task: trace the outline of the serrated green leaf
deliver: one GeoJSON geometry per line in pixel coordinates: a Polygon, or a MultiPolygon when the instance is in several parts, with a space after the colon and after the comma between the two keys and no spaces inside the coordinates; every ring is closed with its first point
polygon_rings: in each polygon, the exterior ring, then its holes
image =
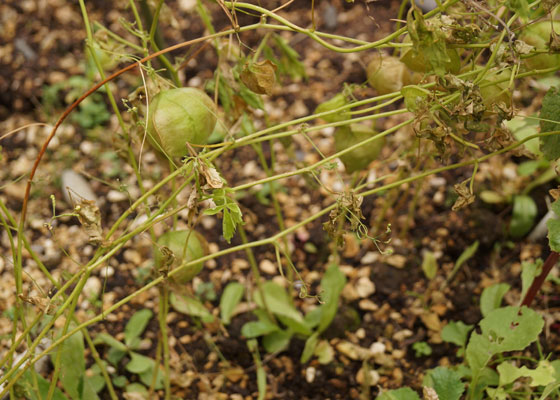
{"type": "Polygon", "coordinates": [[[555,381],[555,370],[551,363],[545,360],[539,362],[536,369],[530,369],[525,366],[517,367],[509,362],[503,362],[496,368],[500,376],[500,386],[505,386],[513,382],[522,377],[526,377],[531,378],[530,386],[545,386],[555,381]]]}
{"type": "MultiPolygon", "coordinates": [[[[539,118],[544,119],[540,122],[541,132],[550,132],[560,130],[560,88],[554,88],[549,89],[542,101],[542,106],[539,118]]],[[[540,149],[548,160],[555,160],[560,158],[560,134],[555,135],[540,137],[540,149]]]]}
{"type": "Polygon", "coordinates": [[[229,243],[235,232],[238,224],[243,224],[242,214],[238,205],[228,194],[233,192],[230,188],[222,188],[220,189],[215,189],[211,197],[216,205],[217,206],[210,209],[205,209],[204,214],[209,215],[213,215],[222,212],[223,216],[223,222],[222,227],[223,231],[223,235],[226,240],[229,243]]]}
{"type": "Polygon", "coordinates": [[[407,387],[394,390],[389,390],[382,393],[375,399],[379,400],[420,400],[419,395],[414,391],[407,387]]]}
{"type": "Polygon", "coordinates": [[[430,386],[434,388],[440,399],[453,400],[459,400],[465,389],[465,385],[461,382],[461,378],[460,374],[446,367],[438,367],[428,373],[431,381],[430,386]]]}
{"type": "Polygon", "coordinates": [[[507,307],[496,309],[491,312],[480,322],[481,334],[475,333],[472,334],[466,350],[466,356],[467,362],[471,368],[474,382],[491,359],[496,354],[508,351],[517,351],[523,349],[536,340],[544,325],[542,317],[533,310],[525,307],[507,307]]]}
{"type": "Polygon", "coordinates": [[[451,321],[442,329],[441,336],[444,341],[455,344],[458,346],[463,347],[467,344],[468,335],[474,326],[465,324],[461,321],[456,321],[458,322],[451,321]]]}
{"type": "Polygon", "coordinates": [[[213,316],[201,302],[193,298],[176,294],[171,292],[170,301],[171,305],[176,311],[195,317],[201,318],[203,322],[210,322],[214,320],[213,316]]]}
{"type": "Polygon", "coordinates": [[[514,196],[514,200],[512,218],[509,231],[511,236],[515,238],[520,238],[530,231],[533,226],[538,210],[535,202],[530,196],[522,195],[514,196]]]}
{"type": "Polygon", "coordinates": [[[556,219],[551,219],[547,221],[548,233],[549,245],[550,249],[556,252],[560,252],[560,220],[556,219]]]}
{"type": "Polygon", "coordinates": [[[510,285],[505,283],[501,283],[499,284],[495,284],[491,286],[484,289],[481,295],[480,300],[480,306],[481,312],[484,317],[488,315],[492,311],[500,307],[503,297],[510,289],[510,285]]]}
{"type": "Polygon", "coordinates": [[[141,336],[153,315],[152,311],[148,309],[143,309],[134,313],[126,325],[124,333],[125,335],[125,344],[130,347],[131,343],[141,336]]]}
{"type": "Polygon", "coordinates": [[[222,294],[220,301],[220,313],[222,322],[227,325],[231,322],[231,316],[235,308],[242,298],[244,293],[244,286],[237,282],[230,282],[225,288],[222,294]]]}

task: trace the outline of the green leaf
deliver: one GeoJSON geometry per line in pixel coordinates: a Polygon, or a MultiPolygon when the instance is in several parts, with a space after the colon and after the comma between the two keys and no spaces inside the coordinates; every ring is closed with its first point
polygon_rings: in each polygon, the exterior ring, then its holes
{"type": "Polygon", "coordinates": [[[150,358],[135,352],[130,352],[131,359],[127,365],[125,366],[126,370],[130,372],[135,374],[139,374],[146,371],[152,367],[155,362],[154,360],[150,358]]]}
{"type": "Polygon", "coordinates": [[[273,353],[282,351],[288,348],[291,339],[293,335],[289,330],[278,330],[268,334],[263,337],[262,343],[265,349],[269,353],[273,353]]]}
{"type": "Polygon", "coordinates": [[[461,375],[458,373],[446,367],[438,367],[431,371],[430,371],[428,375],[430,382],[429,386],[433,387],[437,393],[440,399],[453,400],[459,400],[465,389],[465,385],[461,381],[461,375]]]}
{"type": "Polygon", "coordinates": [[[530,386],[545,386],[555,381],[555,370],[551,363],[545,360],[543,360],[538,363],[537,369],[531,370],[525,366],[519,367],[514,366],[511,362],[502,362],[497,368],[497,370],[500,376],[500,386],[504,386],[509,384],[522,377],[526,377],[531,378],[530,386]]]}
{"type": "MultiPolygon", "coordinates": [[[[539,118],[544,119],[540,122],[541,132],[550,132],[560,130],[560,89],[554,87],[549,89],[542,101],[542,106],[539,118]]],[[[540,138],[540,149],[548,160],[555,160],[560,158],[560,134],[553,135],[540,138]]]]}
{"type": "Polygon", "coordinates": [[[522,290],[521,294],[520,299],[524,299],[527,292],[529,288],[533,282],[536,276],[540,273],[540,269],[542,266],[542,260],[538,259],[535,263],[529,262],[523,262],[522,265],[521,277],[522,285],[522,290]]]}
{"type": "MultiPolygon", "coordinates": [[[[538,122],[533,119],[529,119],[522,117],[515,117],[509,121],[504,121],[506,126],[513,134],[515,138],[519,141],[523,140],[527,137],[538,133],[538,122]]],[[[529,151],[538,157],[542,156],[542,153],[539,149],[539,138],[534,138],[524,143],[524,147],[529,151]]],[[[537,117],[534,114],[533,117],[537,117]]]]}
{"type": "Polygon", "coordinates": [[[144,385],[137,383],[132,383],[128,385],[126,385],[125,392],[128,393],[140,393],[147,396],[148,395],[148,391],[144,385]]]}
{"type": "Polygon", "coordinates": [[[424,253],[422,265],[422,270],[427,279],[431,280],[435,277],[437,273],[438,267],[437,261],[433,252],[429,251],[427,251],[424,253]]]}
{"type": "Polygon", "coordinates": [[[451,321],[442,329],[441,333],[441,337],[444,341],[455,344],[458,346],[463,347],[467,344],[467,340],[469,332],[473,329],[474,326],[465,324],[461,321],[456,321],[458,322],[451,321]]]}
{"type": "MultiPolygon", "coordinates": [[[[50,381],[48,381],[41,376],[35,372],[35,376],[37,380],[38,387],[39,397],[37,397],[37,393],[34,388],[33,381],[32,372],[28,370],[19,378],[14,387],[16,391],[20,390],[24,394],[26,399],[33,400],[41,400],[46,399],[48,394],[50,385],[50,381]]],[[[53,397],[51,398],[54,400],[68,400],[68,398],[64,395],[60,389],[55,388],[53,397]]]]}
{"type": "Polygon", "coordinates": [[[322,296],[324,303],[320,306],[321,310],[321,317],[319,325],[317,329],[319,333],[323,332],[331,323],[337,312],[339,304],[340,295],[346,283],[346,277],[340,270],[337,264],[331,264],[325,273],[325,274],[321,281],[321,287],[324,292],[322,296]]]}
{"type": "Polygon", "coordinates": [[[510,289],[510,285],[505,283],[501,283],[499,284],[495,284],[491,286],[484,289],[481,295],[480,300],[480,307],[482,315],[485,317],[492,311],[500,307],[503,297],[510,289]]]}
{"type": "Polygon", "coordinates": [[[554,213],[559,217],[560,217],[560,199],[558,200],[557,200],[551,204],[551,208],[554,213]]]}
{"type": "Polygon", "coordinates": [[[428,62],[435,74],[442,76],[446,73],[446,69],[451,60],[447,52],[445,34],[441,28],[432,22],[438,22],[434,19],[430,19],[430,24],[426,23],[421,11],[413,7],[409,11],[407,19],[407,26],[413,45],[413,49],[417,54],[422,53],[424,57],[428,62]]]}
{"type": "Polygon", "coordinates": [[[379,400],[420,400],[419,395],[411,389],[407,387],[398,389],[386,391],[380,394],[376,399],[379,400]]]}
{"type": "Polygon", "coordinates": [[[125,344],[130,347],[131,343],[135,341],[141,336],[153,315],[152,311],[148,309],[143,309],[134,313],[126,325],[124,333],[125,337],[125,344]]]}
{"type": "Polygon", "coordinates": [[[551,219],[547,221],[548,232],[549,246],[552,250],[556,252],[560,252],[560,219],[551,219]]]}
{"type": "Polygon", "coordinates": [[[295,50],[278,34],[273,35],[275,43],[281,54],[279,63],[272,60],[278,67],[279,72],[287,74],[292,78],[306,78],[305,66],[303,64],[300,60],[300,54],[295,50]]]}
{"type": "Polygon", "coordinates": [[[264,104],[262,98],[257,94],[256,94],[250,90],[246,87],[242,86],[239,91],[239,96],[251,107],[255,109],[259,109],[264,110],[264,104]]]}
{"type": "Polygon", "coordinates": [[[214,190],[211,198],[216,205],[216,207],[204,210],[204,214],[209,215],[213,215],[222,212],[223,216],[223,235],[226,240],[229,243],[235,232],[238,224],[243,224],[242,214],[237,203],[229,197],[229,193],[233,193],[230,188],[222,188],[214,190]]]}
{"type": "Polygon", "coordinates": [[[122,343],[110,335],[106,333],[100,333],[95,337],[94,344],[105,344],[123,352],[127,352],[127,346],[122,343]]]}
{"type": "Polygon", "coordinates": [[[157,370],[157,377],[155,378],[155,382],[154,389],[159,390],[163,388],[164,379],[163,378],[163,374],[160,368],[155,363],[152,359],[152,363],[149,369],[139,374],[140,379],[143,384],[149,387],[152,383],[154,378],[154,370],[157,370]]]}
{"type": "Polygon", "coordinates": [[[316,349],[318,342],[319,332],[316,332],[310,336],[306,341],[304,349],[301,356],[300,361],[302,363],[306,363],[310,360],[314,353],[316,349]]]}
{"type": "Polygon", "coordinates": [[[222,294],[220,301],[220,307],[221,319],[224,324],[227,325],[231,322],[231,316],[234,310],[237,305],[241,300],[243,296],[244,290],[244,286],[237,282],[230,282],[225,288],[222,294]]]}
{"type": "Polygon", "coordinates": [[[244,324],[241,330],[241,335],[247,338],[254,338],[272,333],[281,329],[275,324],[269,321],[263,320],[258,321],[250,321],[244,324]]]}
{"type": "MultiPolygon", "coordinates": [[[[83,336],[80,331],[71,336],[62,343],[60,349],[61,353],[60,364],[60,380],[65,390],[70,396],[73,399],[79,400],[82,398],[83,382],[85,374],[85,361],[83,336]]],[[[51,358],[56,357],[57,352],[56,351],[52,353],[51,358]]]]}
{"type": "Polygon", "coordinates": [[[516,12],[520,18],[524,21],[528,21],[527,20],[529,16],[529,6],[527,0],[507,0],[505,4],[507,8],[511,10],[512,12],[516,12]]]}
{"type": "Polygon", "coordinates": [[[315,348],[314,354],[318,357],[318,362],[323,365],[329,364],[333,361],[335,353],[334,350],[327,340],[321,340],[315,348]]]}
{"type": "Polygon", "coordinates": [[[466,349],[466,359],[472,371],[473,377],[475,383],[482,371],[494,355],[508,351],[515,351],[522,350],[536,340],[544,325],[542,317],[532,310],[526,307],[504,307],[492,311],[480,322],[481,334],[473,333],[466,349]]]}
{"type": "MultiPolygon", "coordinates": [[[[262,293],[264,293],[267,307],[273,313],[280,316],[288,317],[297,322],[303,323],[304,321],[302,315],[295,308],[292,304],[290,298],[284,288],[277,284],[271,281],[263,283],[262,289],[262,293]]],[[[261,296],[261,291],[257,291],[255,294],[255,301],[260,308],[265,309],[265,305],[261,296]]]]}
{"type": "Polygon", "coordinates": [[[418,86],[410,85],[411,86],[406,86],[401,89],[401,94],[403,95],[406,108],[411,112],[415,112],[420,109],[422,104],[430,94],[429,91],[418,86]]]}
{"type": "Polygon", "coordinates": [[[214,320],[214,316],[210,313],[202,303],[195,299],[190,297],[174,294],[176,293],[171,293],[170,300],[171,305],[176,311],[195,317],[201,318],[203,322],[210,322],[214,320]]]}
{"type": "Polygon", "coordinates": [[[509,231],[511,236],[515,238],[520,238],[530,231],[534,224],[537,213],[537,207],[534,201],[530,196],[522,195],[514,196],[513,213],[509,231]]]}
{"type": "Polygon", "coordinates": [[[293,333],[299,334],[301,335],[308,336],[312,334],[311,330],[304,321],[299,321],[292,318],[284,316],[285,315],[278,314],[277,317],[280,322],[293,331],[293,333]]]}
{"type": "Polygon", "coordinates": [[[479,241],[477,240],[471,245],[461,253],[461,254],[458,258],[455,264],[454,269],[457,269],[461,267],[466,261],[472,257],[473,257],[477,250],[479,245],[479,241]]]}
{"type": "Polygon", "coordinates": [[[323,314],[323,309],[320,305],[307,313],[304,318],[305,324],[311,329],[312,329],[319,325],[320,322],[323,314]]]}

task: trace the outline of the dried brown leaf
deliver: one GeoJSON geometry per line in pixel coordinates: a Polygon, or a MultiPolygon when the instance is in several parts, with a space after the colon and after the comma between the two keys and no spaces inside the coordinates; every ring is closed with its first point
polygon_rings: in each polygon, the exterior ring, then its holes
{"type": "Polygon", "coordinates": [[[76,213],[79,220],[85,231],[89,237],[89,242],[98,245],[104,245],[105,241],[103,238],[103,233],[101,225],[101,216],[100,211],[94,201],[81,198],[74,208],[74,212],[76,213]]]}
{"type": "Polygon", "coordinates": [[[271,95],[275,83],[276,77],[275,72],[277,68],[276,65],[269,60],[264,60],[264,61],[252,64],[253,65],[246,64],[240,75],[240,78],[245,85],[252,91],[258,94],[264,94],[271,95]]]}

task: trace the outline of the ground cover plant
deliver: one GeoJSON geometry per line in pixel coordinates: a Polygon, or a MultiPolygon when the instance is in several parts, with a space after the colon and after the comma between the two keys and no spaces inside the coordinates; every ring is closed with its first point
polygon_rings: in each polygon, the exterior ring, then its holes
{"type": "Polygon", "coordinates": [[[462,399],[555,398],[560,396],[559,324],[556,263],[560,252],[560,196],[556,161],[560,156],[560,63],[556,1],[447,1],[426,9],[415,3],[351,1],[313,2],[144,1],[97,5],[81,0],[76,5],[52,0],[47,7],[25,2],[4,4],[3,57],[13,74],[2,95],[2,125],[1,262],[0,398],[51,399],[141,398],[462,399]],[[19,29],[17,23],[37,11],[37,18],[66,24],[48,36],[32,22],[19,29]],[[43,76],[43,70],[58,57],[65,72],[43,76]],[[75,49],[79,63],[67,53],[75,49]]]}

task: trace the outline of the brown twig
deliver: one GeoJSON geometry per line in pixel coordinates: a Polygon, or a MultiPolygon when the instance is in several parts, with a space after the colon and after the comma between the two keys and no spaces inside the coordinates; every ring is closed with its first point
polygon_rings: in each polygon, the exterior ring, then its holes
{"type": "Polygon", "coordinates": [[[543,265],[541,274],[535,278],[527,292],[521,304],[523,306],[529,307],[532,302],[538,291],[541,287],[551,270],[558,261],[560,257],[560,253],[552,251],[547,258],[543,265]]]}

